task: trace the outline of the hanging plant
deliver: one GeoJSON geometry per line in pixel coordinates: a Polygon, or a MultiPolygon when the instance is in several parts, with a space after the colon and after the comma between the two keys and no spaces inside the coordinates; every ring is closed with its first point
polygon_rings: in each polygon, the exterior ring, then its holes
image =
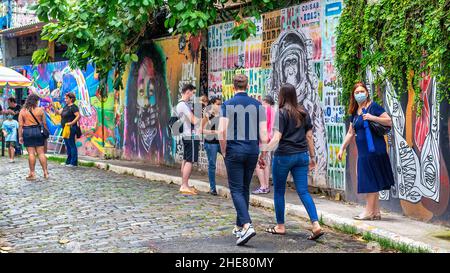
{"type": "Polygon", "coordinates": [[[417,113],[419,115],[423,104],[419,82],[424,73],[436,78],[438,85],[438,98],[441,103],[444,99],[450,103],[450,0],[371,0],[346,0],[344,9],[337,29],[336,64],[343,86],[342,103],[348,102],[354,83],[366,79],[366,69],[369,67],[374,70],[381,66],[386,70],[384,76],[373,72],[376,84],[388,78],[396,89],[399,96],[407,92],[409,86],[414,89],[414,100],[417,113]]]}

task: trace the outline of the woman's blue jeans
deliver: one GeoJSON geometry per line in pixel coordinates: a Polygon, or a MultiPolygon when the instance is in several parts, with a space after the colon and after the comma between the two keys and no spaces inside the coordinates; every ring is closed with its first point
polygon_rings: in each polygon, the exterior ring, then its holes
{"type": "Polygon", "coordinates": [[[75,138],[76,130],[75,125],[70,127],[70,136],[68,139],[64,139],[65,144],[67,152],[67,156],[66,163],[75,166],[79,165],[78,164],[78,155],[76,143],[75,138]]]}
{"type": "Polygon", "coordinates": [[[277,224],[285,224],[285,199],[286,183],[289,172],[292,174],[297,192],[308,214],[311,221],[312,222],[318,221],[317,211],[312,198],[308,191],[308,177],[307,177],[309,161],[309,156],[308,152],[304,152],[287,155],[275,155],[273,158],[273,165],[272,172],[274,188],[274,201],[277,224]]]}
{"type": "Polygon", "coordinates": [[[211,192],[216,190],[216,183],[215,179],[216,171],[216,166],[217,154],[220,153],[220,145],[218,144],[214,144],[204,142],[204,148],[205,148],[208,160],[208,174],[211,192]]]}

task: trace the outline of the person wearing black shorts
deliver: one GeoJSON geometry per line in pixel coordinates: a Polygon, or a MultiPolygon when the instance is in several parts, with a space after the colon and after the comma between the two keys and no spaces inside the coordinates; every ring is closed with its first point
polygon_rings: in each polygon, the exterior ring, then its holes
{"type": "Polygon", "coordinates": [[[199,118],[195,117],[194,112],[189,102],[195,94],[195,87],[191,84],[187,84],[182,87],[181,95],[182,93],[182,98],[175,108],[179,119],[183,122],[183,131],[182,136],[184,149],[183,156],[183,161],[181,166],[182,184],[179,191],[183,194],[194,195],[198,193],[194,187],[190,187],[188,182],[192,172],[193,163],[198,162],[199,146],[199,140],[196,136],[195,131],[195,124],[199,123],[199,118]]]}

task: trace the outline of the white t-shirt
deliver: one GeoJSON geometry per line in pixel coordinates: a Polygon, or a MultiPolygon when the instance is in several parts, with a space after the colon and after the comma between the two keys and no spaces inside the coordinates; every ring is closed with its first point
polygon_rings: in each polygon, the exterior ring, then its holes
{"type": "Polygon", "coordinates": [[[192,111],[188,105],[185,101],[181,101],[177,104],[176,111],[180,120],[184,121],[183,122],[183,131],[182,136],[191,136],[193,135],[192,128],[192,123],[189,121],[192,119],[192,115],[193,115],[192,111]]]}

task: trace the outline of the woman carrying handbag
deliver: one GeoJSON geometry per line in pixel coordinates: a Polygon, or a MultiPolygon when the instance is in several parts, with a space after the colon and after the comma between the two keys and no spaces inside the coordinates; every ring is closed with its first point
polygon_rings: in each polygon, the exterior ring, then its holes
{"type": "Polygon", "coordinates": [[[76,99],[75,94],[70,92],[65,95],[65,102],[66,104],[64,108],[57,110],[57,113],[61,115],[61,125],[63,129],[68,125],[70,132],[67,137],[64,138],[64,140],[67,152],[67,158],[65,164],[66,166],[71,167],[78,166],[78,155],[76,143],[76,137],[80,137],[80,130],[77,123],[81,116],[80,115],[79,109],[74,103],[76,99]]]}
{"type": "Polygon", "coordinates": [[[27,99],[24,106],[19,114],[19,143],[25,146],[29,155],[28,159],[29,165],[29,174],[26,178],[27,180],[32,181],[36,180],[35,168],[36,160],[36,153],[37,155],[43,170],[44,178],[48,179],[49,175],[48,171],[47,160],[45,153],[45,142],[49,135],[44,110],[40,107],[38,107],[39,97],[35,94],[30,94],[27,99]]]}
{"type": "Polygon", "coordinates": [[[366,194],[366,206],[364,211],[359,215],[353,217],[357,220],[381,220],[379,201],[379,191],[388,190],[394,185],[394,179],[389,157],[386,150],[386,143],[383,134],[386,134],[389,129],[392,125],[392,121],[390,117],[380,105],[370,99],[368,90],[362,82],[355,83],[350,100],[349,113],[351,116],[351,121],[347,135],[337,156],[339,160],[342,160],[344,151],[353,139],[355,139],[358,152],[357,172],[358,190],[358,194],[366,194]]]}

